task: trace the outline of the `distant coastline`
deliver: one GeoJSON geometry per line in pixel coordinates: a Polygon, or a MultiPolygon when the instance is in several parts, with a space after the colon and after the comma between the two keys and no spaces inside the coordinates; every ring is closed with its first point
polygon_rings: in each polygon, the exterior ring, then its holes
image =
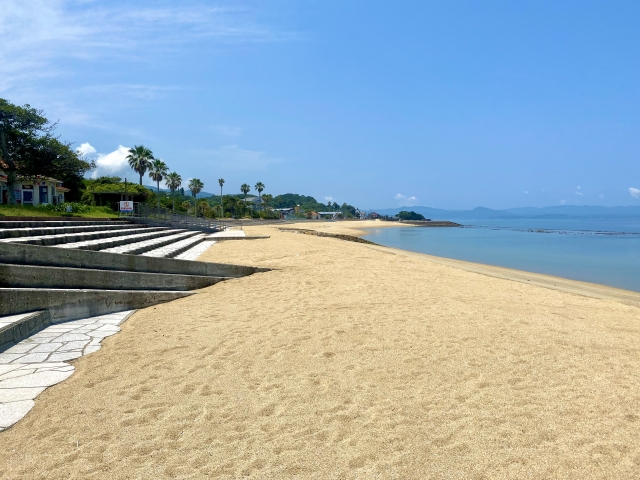
{"type": "Polygon", "coordinates": [[[478,207],[471,210],[449,210],[423,206],[390,208],[376,210],[379,214],[392,216],[403,210],[410,209],[428,218],[439,220],[456,219],[454,220],[472,219],[476,220],[485,219],[575,219],[602,219],[607,218],[630,219],[640,219],[640,206],[618,206],[614,207],[561,205],[548,207],[523,207],[498,210],[484,207],[478,207]]]}

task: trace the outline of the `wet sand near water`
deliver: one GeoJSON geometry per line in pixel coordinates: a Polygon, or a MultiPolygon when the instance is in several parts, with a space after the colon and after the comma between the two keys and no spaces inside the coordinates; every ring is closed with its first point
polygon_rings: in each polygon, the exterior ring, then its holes
{"type": "Polygon", "coordinates": [[[329,238],[287,233],[270,226],[246,228],[247,234],[272,236],[265,240],[219,242],[201,256],[203,260],[271,267],[277,270],[219,283],[187,298],[136,312],[122,327],[122,332],[104,341],[102,350],[75,361],[76,374],[37,397],[35,408],[13,428],[0,434],[0,478],[302,478],[640,478],[640,308],[615,299],[595,298],[477,272],[436,261],[429,256],[329,238]]]}

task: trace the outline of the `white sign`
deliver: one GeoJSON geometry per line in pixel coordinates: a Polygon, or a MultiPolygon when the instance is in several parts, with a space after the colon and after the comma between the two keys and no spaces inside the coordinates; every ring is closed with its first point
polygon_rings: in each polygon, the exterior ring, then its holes
{"type": "Polygon", "coordinates": [[[120,211],[123,212],[133,212],[133,202],[131,201],[120,201],[120,211]]]}

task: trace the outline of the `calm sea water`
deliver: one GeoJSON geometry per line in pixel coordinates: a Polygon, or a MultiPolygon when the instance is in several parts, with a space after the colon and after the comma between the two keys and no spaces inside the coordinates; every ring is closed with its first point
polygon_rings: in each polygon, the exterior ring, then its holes
{"type": "Polygon", "coordinates": [[[518,219],[514,220],[459,220],[465,228],[386,228],[374,229],[364,238],[382,245],[444,257],[506,267],[613,286],[640,292],[640,222],[635,220],[518,219]]]}

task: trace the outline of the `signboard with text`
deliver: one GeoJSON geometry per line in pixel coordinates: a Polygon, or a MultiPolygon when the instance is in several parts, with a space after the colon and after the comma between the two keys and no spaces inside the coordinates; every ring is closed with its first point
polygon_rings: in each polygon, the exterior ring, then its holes
{"type": "Polygon", "coordinates": [[[133,212],[133,202],[131,201],[120,201],[120,211],[123,212],[133,212]]]}

